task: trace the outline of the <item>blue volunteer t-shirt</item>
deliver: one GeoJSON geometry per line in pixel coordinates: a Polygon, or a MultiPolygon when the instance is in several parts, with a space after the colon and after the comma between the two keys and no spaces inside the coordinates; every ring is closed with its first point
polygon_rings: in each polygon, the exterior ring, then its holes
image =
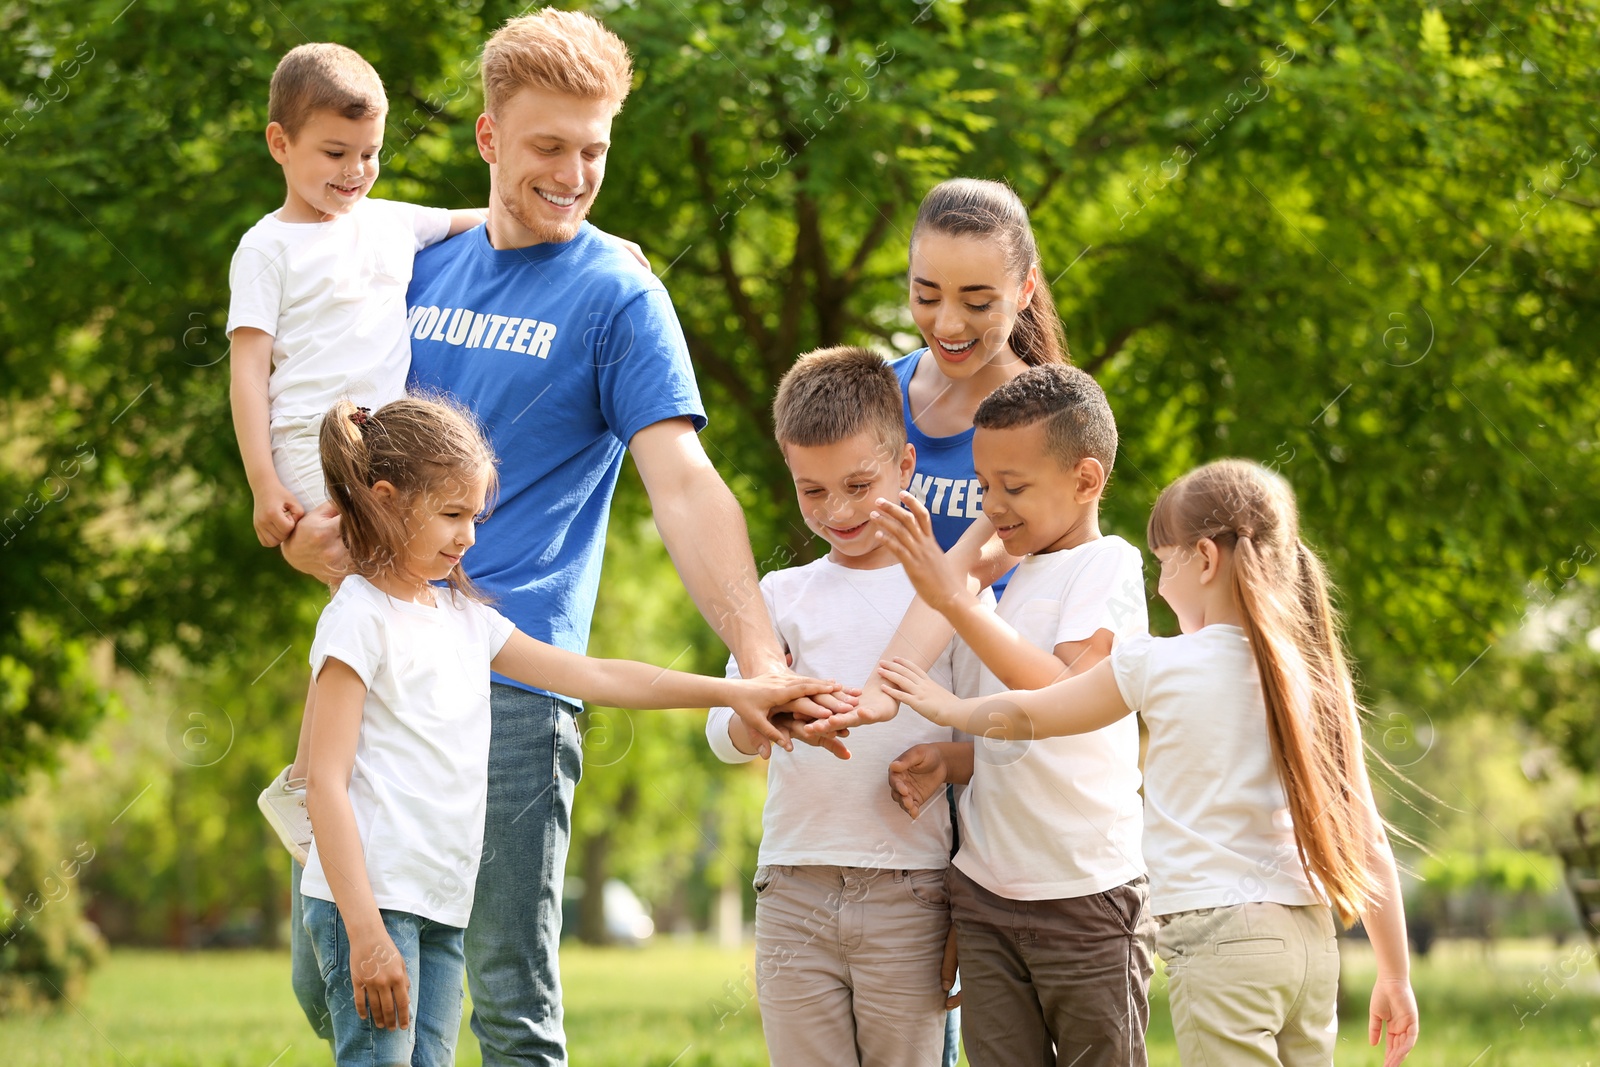
{"type": "Polygon", "coordinates": [[[411,386],[450,393],[478,416],[499,459],[499,492],[466,562],[466,570],[520,630],[580,655],[586,651],[600,574],[609,509],[627,443],[637,431],[667,418],[690,417],[697,431],[706,421],[683,334],[665,287],[618,245],[586,222],[572,241],[505,250],[493,249],[482,226],[417,253],[408,298],[412,353],[411,386]]]}
{"type": "MultiPolygon", "coordinates": [[[[972,450],[973,428],[951,436],[931,437],[920,431],[913,421],[909,393],[910,383],[921,359],[928,349],[924,348],[889,363],[900,381],[904,415],[908,437],[917,452],[910,490],[929,509],[934,536],[940,547],[947,551],[959,540],[973,520],[982,515],[983,490],[976,476],[972,450]]],[[[1009,573],[994,584],[993,591],[997,598],[1001,596],[1010,577],[1009,573]]]]}

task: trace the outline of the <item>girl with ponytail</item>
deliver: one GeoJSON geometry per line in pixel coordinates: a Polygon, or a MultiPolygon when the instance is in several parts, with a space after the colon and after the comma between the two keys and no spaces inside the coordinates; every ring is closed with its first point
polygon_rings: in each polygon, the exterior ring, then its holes
{"type": "Polygon", "coordinates": [[[311,653],[315,702],[307,796],[313,834],[301,886],[304,921],[326,989],[336,1063],[452,1064],[460,1023],[464,941],[483,846],[488,787],[491,668],[521,683],[615,707],[696,709],[728,704],[754,715],[804,695],[837,691],[835,684],[777,674],[744,681],[685,674],[630,661],[591,659],[530,638],[485,602],[460,567],[495,486],[494,456],[469,413],[443,399],[405,398],[371,412],[341,400],[325,417],[320,433],[321,461],[353,566],[320,618],[311,653]]]}
{"type": "Polygon", "coordinates": [[[1173,1022],[1183,1063],[1329,1064],[1333,1063],[1339,962],[1335,924],[1361,919],[1377,954],[1378,974],[1370,1005],[1369,1043],[1388,1030],[1386,1067],[1399,1065],[1416,1042],[1419,1021],[1410,983],[1404,918],[1394,860],[1366,773],[1353,687],[1323,565],[1300,537],[1296,502],[1286,480],[1256,463],[1225,459],[1192,471],[1162,491],[1148,525],[1149,546],[1161,562],[1160,593],[1179,617],[1181,636],[1121,640],[1109,659],[1086,673],[1044,689],[967,701],[955,699],[902,658],[881,667],[890,693],[937,723],[996,737],[1044,737],[1093,731],[1138,710],[1150,731],[1145,768],[1145,850],[1159,953],[1167,963],[1173,1022]]]}

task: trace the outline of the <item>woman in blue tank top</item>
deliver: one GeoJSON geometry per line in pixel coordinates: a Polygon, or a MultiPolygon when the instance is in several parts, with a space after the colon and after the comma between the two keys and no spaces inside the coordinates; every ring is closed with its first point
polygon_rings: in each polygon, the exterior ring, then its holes
{"type": "MultiPolygon", "coordinates": [[[[927,346],[890,363],[900,380],[908,435],[917,452],[911,489],[931,512],[933,531],[940,546],[948,551],[982,513],[982,489],[976,477],[972,454],[973,416],[984,397],[1031,366],[1068,359],[1059,317],[1041,272],[1037,247],[1025,206],[1009,186],[993,181],[961,178],[944,181],[929,192],[921,203],[910,241],[909,299],[912,316],[927,346]]],[[[993,585],[997,597],[1003,592],[1004,577],[993,585]]]]}

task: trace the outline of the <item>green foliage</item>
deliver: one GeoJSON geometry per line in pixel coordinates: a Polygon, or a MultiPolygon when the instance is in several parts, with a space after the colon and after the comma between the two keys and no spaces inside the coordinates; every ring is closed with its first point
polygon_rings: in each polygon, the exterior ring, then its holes
{"type": "MultiPolygon", "coordinates": [[[[846,340],[909,351],[905,258],[915,204],[934,182],[957,173],[1008,179],[1030,205],[1076,361],[1100,377],[1116,406],[1124,442],[1105,523],[1137,541],[1158,487],[1197,462],[1229,453],[1273,463],[1297,486],[1307,531],[1340,581],[1356,654],[1373,701],[1439,720],[1491,704],[1452,686],[1461,676],[1540,694],[1515,710],[1592,770],[1591,662],[1578,655],[1505,674],[1481,652],[1519,628],[1531,581],[1593,551],[1600,487],[1593,446],[1600,401],[1588,344],[1600,305],[1594,232],[1595,5],[1266,2],[1224,6],[1055,0],[980,5],[650,0],[600,9],[637,55],[637,91],[617,121],[609,173],[594,221],[644,244],[675,297],[711,411],[707,449],[748,509],[757,559],[784,566],[816,551],[796,515],[767,421],[773,383],[798,352],[846,340]]],[[[256,545],[226,409],[225,273],[237,237],[283,195],[262,143],[268,75],[279,54],[305,39],[343,41],[365,53],[385,77],[392,105],[379,194],[454,207],[486,202],[488,173],[473,148],[475,49],[519,5],[493,0],[246,4],[233,0],[22,0],[0,10],[0,428],[0,800],[117,705],[90,652],[110,655],[124,679],[137,758],[82,792],[70,813],[117,862],[90,869],[101,894],[129,905],[128,937],[181,939],[196,917],[254,910],[271,930],[279,862],[254,820],[250,794],[288,758],[297,716],[300,653],[324,594],[256,545]],[[199,767],[182,742],[198,707],[203,738],[226,717],[237,737],[226,759],[199,767]],[[149,772],[152,790],[112,829],[109,819],[144,784],[130,768],[149,772]]],[[[711,765],[694,715],[634,716],[626,755],[604,763],[594,711],[575,855],[609,833],[609,862],[665,905],[684,871],[713,883],[748,862],[757,779],[711,765]]],[[[641,489],[630,479],[620,491],[594,650],[716,671],[722,658],[646,533],[641,489]]]]}
{"type": "Polygon", "coordinates": [[[62,1004],[81,994],[87,970],[103,956],[104,944],[95,928],[83,919],[80,904],[83,877],[99,857],[94,846],[85,839],[70,844],[60,835],[48,809],[36,801],[13,804],[0,810],[0,1016],[39,1004],[62,1004]]]}

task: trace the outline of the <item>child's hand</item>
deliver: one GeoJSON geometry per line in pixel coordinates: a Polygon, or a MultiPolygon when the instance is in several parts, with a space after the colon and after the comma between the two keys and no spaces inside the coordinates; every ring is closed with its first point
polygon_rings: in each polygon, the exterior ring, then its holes
{"type": "Polygon", "coordinates": [[[952,922],[947,938],[941,969],[941,986],[946,994],[945,1010],[952,1010],[960,1006],[962,999],[961,991],[951,992],[956,982],[958,970],[956,930],[952,922]]]}
{"type": "Polygon", "coordinates": [[[261,544],[266,547],[276,547],[289,537],[304,514],[304,510],[297,498],[279,481],[275,480],[271,484],[254,493],[254,505],[253,524],[261,544]]]}
{"type": "Polygon", "coordinates": [[[939,546],[932,531],[930,514],[914,494],[903,490],[899,495],[904,507],[880,497],[875,503],[877,509],[870,514],[875,540],[884,544],[904,567],[918,595],[928,604],[943,613],[968,591],[964,575],[959,573],[939,546]]]}
{"type": "Polygon", "coordinates": [[[892,661],[880,661],[878,672],[883,681],[885,694],[906,704],[937,725],[963,728],[970,719],[968,702],[956,697],[930,678],[925,670],[907,659],[898,656],[892,661]]]}
{"type": "Polygon", "coordinates": [[[882,686],[870,680],[862,689],[853,708],[833,714],[829,719],[808,725],[807,729],[816,732],[833,732],[842,734],[852,728],[892,720],[898,712],[899,702],[887,694],[882,686]]]}
{"type": "Polygon", "coordinates": [[[851,759],[851,753],[840,739],[849,735],[848,728],[830,729],[827,725],[830,719],[806,719],[789,712],[774,714],[771,721],[793,739],[814,747],[821,747],[841,759],[851,759]]]}
{"type": "Polygon", "coordinates": [[[931,796],[938,795],[942,798],[948,772],[942,753],[936,744],[923,743],[912,747],[890,764],[888,776],[892,794],[897,803],[913,818],[918,818],[922,806],[931,796]]]}
{"type": "Polygon", "coordinates": [[[410,1021],[409,994],[409,980],[404,961],[386,930],[380,926],[374,936],[358,938],[353,932],[350,938],[350,967],[356,1009],[361,1018],[368,1019],[379,1029],[407,1029],[410,1021]]]}
{"type": "Polygon", "coordinates": [[[1387,1023],[1388,1039],[1384,1067],[1395,1067],[1404,1061],[1416,1043],[1418,1036],[1418,1011],[1412,989],[1407,979],[1386,979],[1380,978],[1375,985],[1370,1004],[1369,1045],[1377,1046],[1387,1023]]]}

